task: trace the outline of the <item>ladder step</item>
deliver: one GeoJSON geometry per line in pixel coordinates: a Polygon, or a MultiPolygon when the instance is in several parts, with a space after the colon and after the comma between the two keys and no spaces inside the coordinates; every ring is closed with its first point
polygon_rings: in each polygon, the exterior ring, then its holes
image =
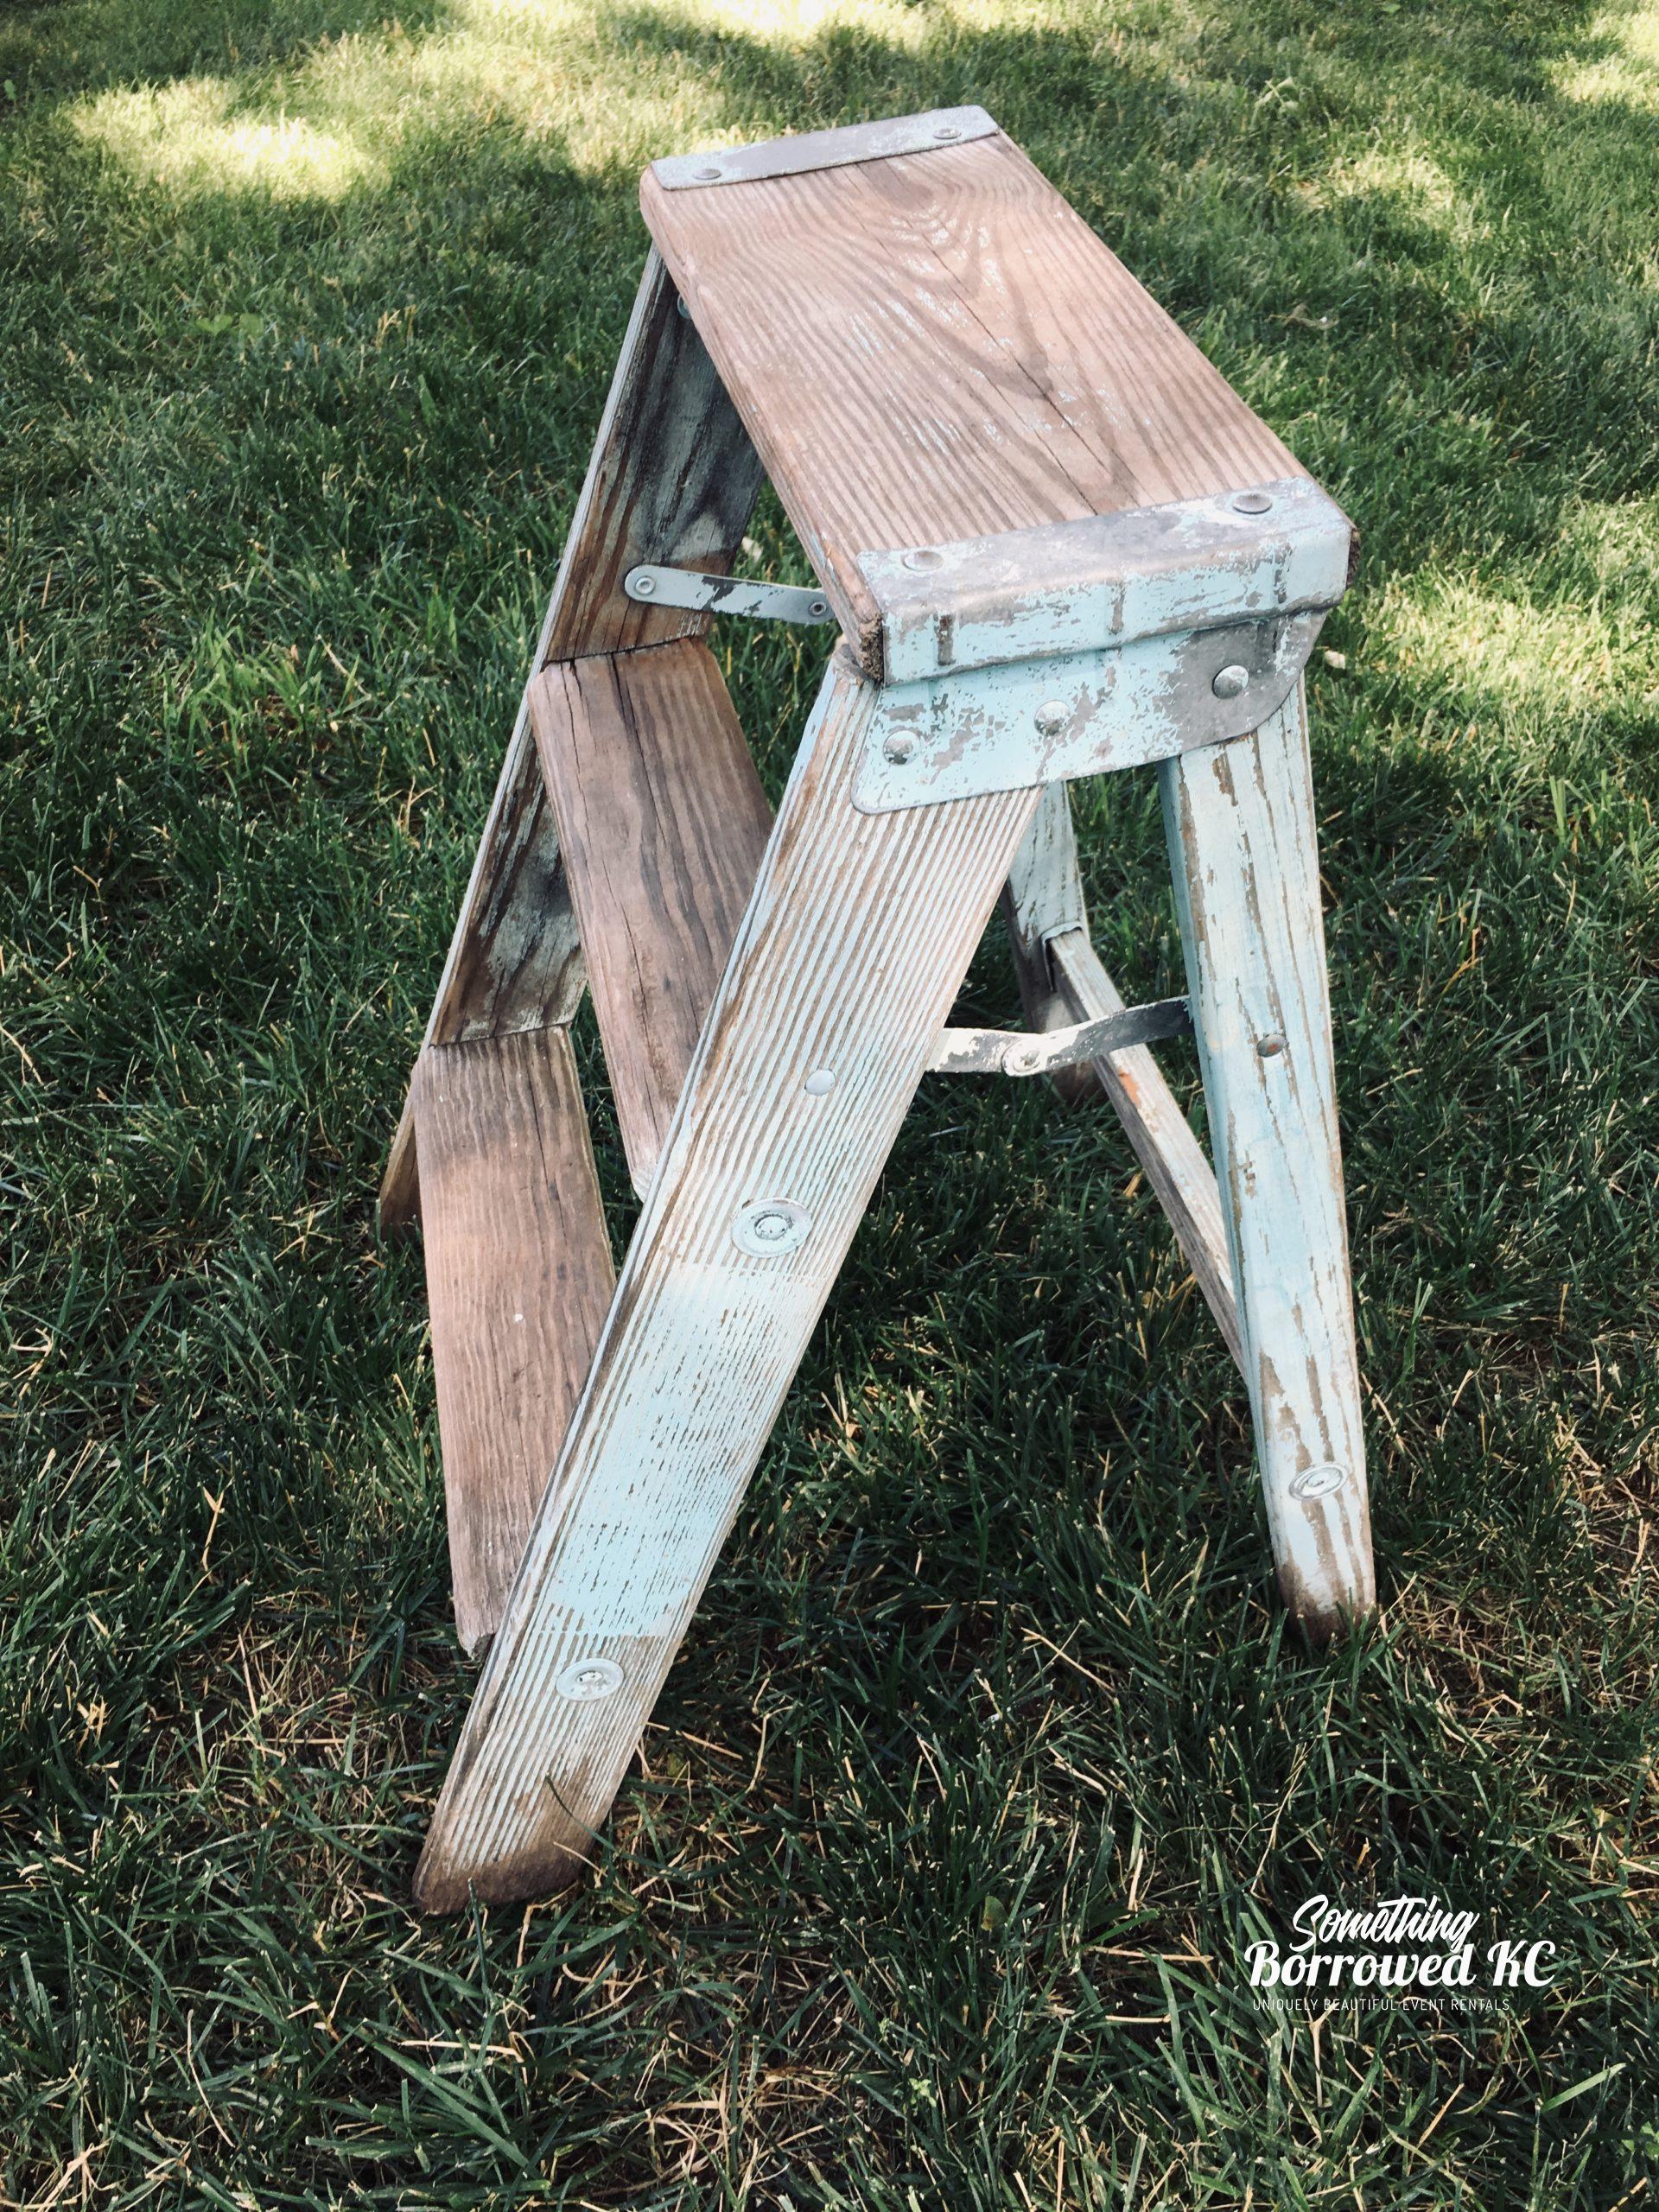
{"type": "Polygon", "coordinates": [[[568,1029],[550,1028],[426,1049],[417,1062],[412,1094],[457,1632],[468,1653],[492,1638],[601,1332],[615,1278],[568,1029]]]}
{"type": "Polygon", "coordinates": [[[684,639],[645,649],[552,664],[532,683],[531,715],[557,825],[631,1177],[642,1196],[648,1186],[770,836],[771,811],[714,654],[700,640],[684,639]]]}

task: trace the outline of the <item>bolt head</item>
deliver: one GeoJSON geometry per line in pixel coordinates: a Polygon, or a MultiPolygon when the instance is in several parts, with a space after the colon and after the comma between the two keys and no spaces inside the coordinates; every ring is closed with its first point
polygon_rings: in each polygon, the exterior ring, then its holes
{"type": "Polygon", "coordinates": [[[886,740],[883,747],[883,756],[891,765],[902,766],[912,757],[915,750],[915,740],[906,734],[897,734],[886,740]]]}
{"type": "Polygon", "coordinates": [[[758,1202],[741,1210],[734,1223],[731,1235],[740,1249],[755,1256],[768,1258],[798,1249],[804,1242],[811,1228],[810,1218],[803,1209],[786,1198],[758,1202]]]}
{"type": "Polygon", "coordinates": [[[623,1685],[623,1671],[614,1662],[606,1659],[590,1659],[572,1663],[557,1676],[555,1686],[558,1694],[569,1700],[577,1702],[594,1702],[611,1697],[623,1685]]]}
{"type": "Polygon", "coordinates": [[[1249,683],[1249,670],[1242,664],[1231,664],[1222,668],[1213,677],[1211,688],[1215,696],[1224,700],[1233,699],[1243,693],[1249,683]]]}
{"type": "Polygon", "coordinates": [[[1291,1495],[1300,1500],[1314,1501],[1332,1494],[1344,1484],[1348,1478],[1345,1470],[1333,1463],[1325,1463],[1307,1468],[1292,1478],[1288,1486],[1291,1495]]]}
{"type": "Polygon", "coordinates": [[[1069,709],[1065,701],[1052,700],[1041,704],[1036,711],[1034,721],[1038,731],[1046,735],[1056,735],[1064,729],[1069,716],[1069,709]]]}
{"type": "Polygon", "coordinates": [[[935,569],[943,565],[943,556],[934,549],[922,548],[909,551],[902,556],[902,565],[913,571],[927,571],[935,569]]]}
{"type": "Polygon", "coordinates": [[[810,1096],[819,1097],[828,1095],[834,1089],[836,1080],[836,1071],[828,1068],[819,1068],[810,1072],[804,1079],[803,1089],[810,1096]]]}
{"type": "Polygon", "coordinates": [[[1231,504],[1235,511],[1244,514],[1255,515],[1270,512],[1274,502],[1269,494],[1257,491],[1241,493],[1234,498],[1231,504]]]}
{"type": "Polygon", "coordinates": [[[1283,1054],[1287,1049],[1284,1036],[1272,1033],[1259,1039],[1256,1046],[1258,1056],[1264,1059],[1271,1058],[1283,1054]]]}

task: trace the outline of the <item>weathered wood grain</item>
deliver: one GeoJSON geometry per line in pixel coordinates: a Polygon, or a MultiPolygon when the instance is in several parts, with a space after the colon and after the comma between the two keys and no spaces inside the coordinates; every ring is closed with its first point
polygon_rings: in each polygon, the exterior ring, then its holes
{"type": "MultiPolygon", "coordinates": [[[[760,464],[655,251],[646,264],[539,639],[530,681],[549,660],[613,652],[703,633],[707,614],[635,604],[620,588],[628,569],[643,559],[724,572],[736,556],[761,480],[760,464]]],[[[553,818],[545,804],[529,721],[527,684],[423,1039],[427,1046],[561,1024],[573,1018],[585,983],[575,924],[564,888],[553,818]]],[[[418,1172],[412,1116],[406,1102],[383,1182],[379,1214],[388,1232],[410,1224],[418,1211],[418,1172]]]]}
{"type": "MultiPolygon", "coordinates": [[[[1168,1219],[1179,1245],[1235,1361],[1243,1365],[1242,1342],[1217,1176],[1149,1048],[1139,1046],[1103,1056],[1093,1064],[1095,1074],[1116,1110],[1138,1160],[1168,1219]]],[[[1123,1009],[1124,1001],[1084,930],[1055,936],[1046,948],[1066,1020],[1090,1020],[1123,1009]]]]}
{"type": "Polygon", "coordinates": [[[1001,135],[922,154],[701,190],[665,191],[647,174],[640,195],[647,223],[837,613],[868,673],[881,676],[880,611],[857,563],[860,552],[971,538],[1234,489],[1304,473],[1275,437],[1013,143],[1001,135]]]}
{"type": "Polygon", "coordinates": [[[658,1691],[1033,809],[1032,794],[1005,795],[884,817],[861,816],[849,804],[850,776],[874,695],[840,652],[827,677],[620,1281],[610,1322],[466,1726],[416,1880],[416,1899],[429,1910],[539,1894],[573,1877],[584,1862],[658,1691]],[[809,1225],[798,1248],[754,1257],[735,1238],[751,1208],[793,1206],[809,1225]],[[560,1694],[557,1683],[595,1665],[620,1671],[615,1694],[590,1703],[560,1694]]]}
{"type": "Polygon", "coordinates": [[[647,1190],[765,850],[772,817],[719,667],[707,645],[689,639],[641,651],[553,664],[531,688],[531,718],[560,830],[624,1144],[635,1187],[647,1190]]]}
{"type": "Polygon", "coordinates": [[[493,1636],[595,1348],[613,1288],[613,1268],[568,1028],[549,1028],[424,1050],[411,1086],[423,1179],[424,1249],[458,1637],[469,1653],[493,1636]]]}
{"type": "Polygon", "coordinates": [[[1285,1604],[1318,1640],[1375,1604],[1363,1442],[1343,1195],[1313,800],[1300,690],[1255,736],[1190,753],[1161,766],[1160,783],[1242,1339],[1274,1554],[1285,1604]]]}

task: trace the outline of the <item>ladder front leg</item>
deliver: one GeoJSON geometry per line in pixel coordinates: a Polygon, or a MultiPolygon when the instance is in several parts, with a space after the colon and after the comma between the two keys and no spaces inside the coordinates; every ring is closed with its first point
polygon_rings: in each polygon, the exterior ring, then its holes
{"type": "Polygon", "coordinates": [[[1243,1358],[1279,1584],[1286,1605],[1318,1642],[1372,1610],[1375,1592],[1305,704],[1301,689],[1254,736],[1187,752],[1160,766],[1165,818],[1243,1339],[1243,1358]]]}
{"type": "Polygon", "coordinates": [[[885,815],[860,815],[850,804],[851,773],[880,695],[837,654],[805,739],[625,1266],[608,1322],[464,1730],[416,1879],[416,1900],[429,1910],[544,1894],[582,1870],[659,1691],[1036,803],[1034,792],[1003,794],[885,815]]]}

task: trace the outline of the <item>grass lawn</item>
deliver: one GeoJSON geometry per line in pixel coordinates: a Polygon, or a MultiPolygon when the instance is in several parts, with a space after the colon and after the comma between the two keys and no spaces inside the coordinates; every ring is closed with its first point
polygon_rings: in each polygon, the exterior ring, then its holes
{"type": "MultiPolygon", "coordinates": [[[[0,15],[4,743],[0,760],[0,2206],[852,2208],[1646,2208],[1659,2153],[1654,1917],[1659,885],[1659,8],[1552,0],[638,1],[16,0],[0,15]],[[645,252],[636,175],[658,153],[970,99],[989,106],[1358,520],[1367,555],[1313,685],[1333,988],[1383,1613],[1363,1644],[1309,1656],[1274,1607],[1241,1389],[1113,1120],[1022,1085],[925,1086],[586,1883],[553,1904],[423,1923],[408,1880],[474,1676],[453,1639],[420,1249],[378,1241],[374,1191],[645,252]],[[1320,1890],[1347,1902],[1422,1891],[1557,1948],[1554,1986],[1489,2018],[1402,2011],[1287,2021],[1254,2009],[1241,1951],[1320,1890]]],[[[1107,964],[1141,995],[1179,987],[1151,774],[1080,789],[1084,866],[1107,964]]],[[[822,640],[728,632],[734,685],[774,794],[817,673],[822,640]]],[[[988,942],[970,987],[981,1019],[1017,1018],[1002,948],[988,942]]],[[[772,509],[756,531],[774,574],[800,560],[772,509]]],[[[610,1140],[601,1166],[626,1235],[625,1175],[610,1140]]]]}

